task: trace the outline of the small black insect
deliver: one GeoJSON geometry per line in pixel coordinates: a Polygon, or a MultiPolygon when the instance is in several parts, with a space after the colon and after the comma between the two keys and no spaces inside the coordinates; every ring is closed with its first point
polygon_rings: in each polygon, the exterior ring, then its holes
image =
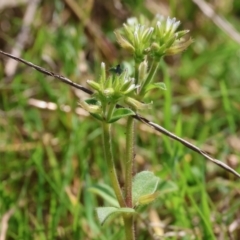
{"type": "Polygon", "coordinates": [[[109,69],[110,72],[120,75],[123,71],[123,69],[119,63],[116,67],[113,67],[109,69]]]}

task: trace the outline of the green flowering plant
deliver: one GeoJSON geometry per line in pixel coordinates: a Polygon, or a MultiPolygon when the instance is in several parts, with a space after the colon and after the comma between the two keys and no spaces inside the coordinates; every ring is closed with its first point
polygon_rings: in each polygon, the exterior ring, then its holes
{"type": "MultiPolygon", "coordinates": [[[[139,172],[133,177],[134,144],[135,134],[134,118],[132,116],[142,109],[149,107],[149,104],[144,103],[144,99],[147,93],[155,88],[166,90],[165,84],[161,82],[157,83],[153,82],[162,57],[169,55],[177,54],[185,50],[192,42],[191,38],[187,39],[183,37],[190,31],[186,30],[176,31],[181,23],[175,19],[158,15],[151,21],[143,17],[137,18],[130,18],[123,25],[122,29],[115,31],[116,38],[121,47],[128,51],[133,57],[135,68],[134,76],[130,76],[126,70],[122,71],[119,65],[114,69],[111,69],[110,73],[107,77],[105,64],[101,63],[101,72],[100,76],[96,81],[92,80],[87,81],[88,85],[95,91],[91,98],[80,102],[80,105],[89,112],[94,117],[102,122],[104,154],[108,166],[110,179],[114,192],[110,202],[111,206],[97,208],[97,213],[99,220],[102,224],[109,220],[120,216],[123,218],[126,237],[127,240],[135,240],[134,220],[138,213],[139,206],[148,204],[155,200],[159,194],[157,190],[159,179],[152,172],[146,171],[139,172]],[[112,148],[112,124],[122,118],[127,118],[126,129],[126,137],[125,156],[123,163],[124,188],[120,187],[115,165],[115,157],[112,148]]],[[[92,188],[92,192],[99,193],[97,189],[92,188]]]]}
{"type": "Polygon", "coordinates": [[[92,97],[80,102],[81,106],[102,123],[103,143],[103,148],[106,162],[108,166],[110,180],[112,188],[107,185],[99,184],[89,189],[89,190],[103,198],[110,206],[100,207],[96,209],[97,215],[101,224],[103,224],[107,221],[116,218],[122,218],[127,240],[135,240],[135,226],[134,222],[141,210],[141,206],[148,204],[156,200],[161,193],[178,190],[176,185],[170,181],[162,181],[150,171],[143,171],[133,175],[133,165],[135,153],[134,148],[135,131],[134,122],[134,118],[152,127],[158,131],[181,143],[239,178],[240,174],[223,162],[213,158],[204,151],[183,139],[173,134],[162,127],[136,113],[141,110],[150,106],[144,102],[146,94],[150,91],[155,88],[166,90],[166,85],[162,82],[154,82],[159,63],[164,56],[176,54],[185,50],[192,42],[191,38],[186,39],[186,34],[190,31],[186,30],[176,31],[181,23],[174,18],[172,19],[157,15],[151,22],[143,17],[130,19],[124,24],[122,29],[115,31],[118,43],[133,56],[135,71],[133,76],[123,69],[119,64],[115,67],[111,68],[107,71],[104,63],[101,64],[101,75],[95,80],[88,80],[87,83],[94,91],[88,89],[80,85],[61,75],[54,73],[23,59],[0,50],[1,54],[23,63],[33,68],[42,73],[55,78],[69,85],[92,95],[92,97]],[[122,118],[126,118],[126,143],[124,151],[125,156],[121,162],[123,166],[122,173],[122,178],[124,182],[123,188],[119,183],[115,165],[115,156],[112,147],[112,124],[122,118]]]}
{"type": "Polygon", "coordinates": [[[159,63],[163,56],[174,55],[182,52],[193,42],[191,38],[186,39],[185,36],[190,30],[185,30],[177,31],[181,21],[178,21],[174,18],[165,17],[160,15],[156,15],[156,16],[151,22],[146,19],[142,17],[138,19],[134,18],[129,19],[126,24],[123,24],[123,28],[119,30],[115,31],[116,38],[121,47],[130,52],[133,56],[135,63],[135,68],[136,84],[140,78],[141,84],[139,92],[140,97],[144,97],[146,93],[150,90],[154,88],[159,88],[165,89],[165,86],[163,84],[159,85],[160,84],[149,85],[152,81],[154,77],[159,66],[159,63]],[[150,70],[147,75],[146,72],[147,67],[143,67],[143,63],[144,61],[146,66],[148,61],[151,62],[150,70]],[[141,77],[138,76],[138,72],[143,73],[145,71],[145,77],[141,73],[141,77]]]}
{"type": "Polygon", "coordinates": [[[87,82],[91,88],[95,90],[93,98],[80,102],[80,105],[97,119],[108,123],[112,123],[120,119],[120,118],[136,114],[132,110],[128,108],[116,109],[116,105],[119,104],[127,105],[128,106],[135,110],[145,108],[149,105],[139,102],[136,98],[136,91],[139,86],[135,84],[135,79],[129,76],[126,70],[119,74],[113,74],[108,77],[106,75],[106,68],[104,62],[101,65],[101,73],[99,81],[88,80],[87,82]]]}

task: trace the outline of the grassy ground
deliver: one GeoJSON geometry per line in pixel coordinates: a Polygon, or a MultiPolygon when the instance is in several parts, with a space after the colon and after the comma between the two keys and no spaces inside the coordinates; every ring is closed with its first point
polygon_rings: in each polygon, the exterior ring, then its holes
{"type": "MultiPolygon", "coordinates": [[[[187,139],[240,172],[240,112],[240,56],[239,45],[221,30],[190,1],[137,1],[129,5],[115,1],[41,1],[37,6],[21,55],[25,59],[53,71],[58,72],[83,85],[87,79],[98,77],[100,62],[104,60],[109,67],[129,58],[117,46],[113,33],[114,29],[120,27],[126,18],[133,15],[145,14],[151,16],[157,12],[177,17],[185,28],[190,29],[195,42],[189,49],[180,56],[165,59],[159,71],[159,81],[164,81],[167,86],[168,92],[155,92],[149,96],[149,101],[154,101],[153,108],[141,114],[180,136],[187,139]],[[71,4],[78,3],[76,7],[71,4]]],[[[103,206],[105,202],[89,190],[90,187],[109,182],[101,144],[101,125],[79,108],[77,112],[79,98],[84,99],[84,94],[21,64],[17,67],[16,71],[6,76],[7,58],[0,57],[0,222],[1,226],[0,239],[30,240],[69,239],[123,239],[124,233],[119,222],[100,227],[96,218],[95,210],[96,206],[103,206]]],[[[137,239],[182,239],[240,239],[240,229],[239,225],[240,211],[239,191],[240,183],[238,179],[179,144],[156,132],[140,123],[137,129],[136,171],[148,168],[162,179],[162,184],[168,179],[171,186],[161,188],[162,192],[159,199],[145,209],[137,223],[137,239]]],[[[28,5],[0,8],[0,49],[9,52],[16,48],[16,40],[21,30],[28,5]]],[[[218,1],[215,9],[240,31],[240,7],[238,1],[218,1]]],[[[124,144],[124,122],[115,125],[114,150],[120,162],[123,154],[124,144]]]]}

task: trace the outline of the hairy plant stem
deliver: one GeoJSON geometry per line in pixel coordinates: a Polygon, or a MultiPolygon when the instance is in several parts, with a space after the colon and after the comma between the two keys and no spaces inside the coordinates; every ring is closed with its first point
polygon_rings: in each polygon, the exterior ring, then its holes
{"type": "Polygon", "coordinates": [[[150,70],[146,79],[139,93],[139,95],[144,95],[146,88],[146,87],[153,79],[155,75],[159,65],[160,61],[158,61],[154,60],[152,63],[150,70]]]}
{"type": "Polygon", "coordinates": [[[103,121],[102,123],[103,133],[103,142],[104,148],[105,158],[107,162],[110,179],[111,183],[115,193],[120,206],[121,207],[126,207],[126,206],[122,193],[117,176],[116,172],[116,168],[115,168],[113,155],[112,148],[111,129],[111,124],[109,124],[103,121]]]}
{"type": "MultiPolygon", "coordinates": [[[[125,200],[127,207],[131,208],[133,207],[132,196],[132,179],[133,169],[134,149],[135,137],[134,124],[134,120],[135,119],[130,116],[127,120],[126,139],[126,147],[125,168],[125,200]]],[[[133,216],[128,216],[124,218],[125,231],[127,240],[133,240],[135,239],[134,232],[134,225],[133,216]]]]}
{"type": "Polygon", "coordinates": [[[124,217],[124,221],[125,231],[126,240],[135,240],[135,236],[134,225],[133,217],[131,216],[129,217],[124,217]]]}
{"type": "Polygon", "coordinates": [[[127,120],[126,137],[126,148],[125,167],[125,200],[127,207],[133,208],[132,207],[132,180],[133,168],[134,148],[134,117],[133,119],[130,115],[127,120]]]}
{"type": "MultiPolygon", "coordinates": [[[[130,116],[127,120],[126,133],[126,146],[125,167],[125,186],[124,190],[125,196],[125,200],[127,207],[131,208],[133,207],[132,196],[132,187],[133,165],[134,155],[135,133],[135,124],[134,120],[135,119],[130,116]]],[[[126,239],[129,240],[135,240],[134,220],[133,216],[128,216],[124,217],[124,223],[126,239]]],[[[136,86],[138,84],[139,76],[139,62],[135,61],[135,82],[136,86]]]]}

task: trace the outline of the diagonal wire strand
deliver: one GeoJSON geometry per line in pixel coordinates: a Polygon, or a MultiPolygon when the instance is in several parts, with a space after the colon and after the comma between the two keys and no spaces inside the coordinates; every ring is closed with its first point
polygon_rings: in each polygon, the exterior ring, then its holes
{"type": "MultiPolygon", "coordinates": [[[[179,142],[188,148],[194,151],[203,156],[207,159],[212,162],[229,172],[240,178],[240,174],[233,169],[229,166],[221,161],[213,158],[204,151],[199,148],[191,143],[176,135],[167,130],[161,126],[153,122],[152,122],[138,114],[135,114],[133,117],[139,121],[151,127],[157,131],[179,142]]],[[[4,55],[11,58],[23,63],[28,66],[31,67],[44,74],[58,79],[62,82],[67,84],[75,88],[79,89],[88,94],[93,94],[93,91],[90,90],[86,88],[79,84],[75,83],[69,79],[61,75],[54,73],[34,64],[23,59],[15,56],[13,55],[0,50],[0,54],[4,55]]],[[[123,106],[119,106],[117,107],[121,107],[123,106]]]]}
{"type": "Polygon", "coordinates": [[[17,57],[13,55],[0,50],[0,54],[7,56],[17,61],[24,63],[24,64],[29,66],[46,75],[50,76],[54,78],[56,78],[65,83],[71,86],[81,90],[89,94],[93,94],[94,93],[90,90],[76,83],[75,83],[69,79],[63,76],[52,72],[34,64],[23,59],[19,57],[17,57]]]}

